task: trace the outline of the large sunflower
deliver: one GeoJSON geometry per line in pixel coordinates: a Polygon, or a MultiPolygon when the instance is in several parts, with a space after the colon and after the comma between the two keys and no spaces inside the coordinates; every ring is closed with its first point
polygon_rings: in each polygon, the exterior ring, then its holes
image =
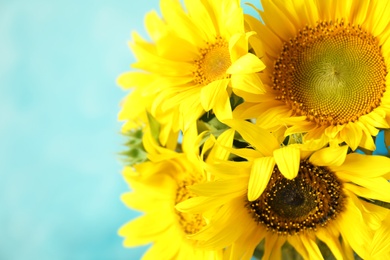
{"type": "MultiPolygon", "coordinates": [[[[160,0],[162,18],[155,12],[151,12],[146,16],[145,24],[152,42],[142,39],[137,33],[133,33],[133,39],[130,46],[137,60],[131,67],[139,70],[126,73],[119,77],[118,84],[126,88],[135,88],[139,90],[140,95],[147,98],[151,96],[153,100],[147,108],[153,115],[164,121],[171,122],[176,130],[185,128],[205,112],[211,110],[221,119],[232,117],[229,99],[231,91],[237,89],[256,94],[263,93],[261,81],[256,73],[266,68],[263,63],[257,56],[248,52],[248,42],[253,32],[245,33],[243,13],[238,0],[226,0],[204,1],[198,0],[184,1],[184,7],[179,0],[160,0]]],[[[127,109],[125,113],[121,113],[121,119],[132,118],[131,109],[127,109]]],[[[260,46],[255,41],[251,44],[258,50],[260,46]]],[[[134,106],[131,104],[126,107],[134,106]]]]}
{"type": "MultiPolygon", "coordinates": [[[[206,248],[228,248],[225,252],[227,259],[250,259],[256,246],[265,239],[264,259],[279,259],[282,247],[286,242],[293,246],[304,259],[323,259],[316,240],[322,240],[329,248],[336,259],[353,259],[352,250],[365,259],[377,253],[372,245],[374,230],[378,229],[387,214],[388,210],[367,202],[363,199],[374,199],[390,203],[389,165],[390,159],[382,156],[370,156],[353,153],[346,155],[347,146],[324,148],[313,153],[303,150],[303,145],[292,145],[280,148],[276,139],[265,131],[247,122],[229,122],[230,126],[237,131],[254,149],[245,148],[241,149],[226,148],[231,152],[240,157],[240,161],[218,161],[210,162],[205,166],[206,170],[218,178],[215,182],[195,185],[190,190],[200,195],[179,204],[177,208],[183,212],[200,213],[217,208],[216,213],[211,216],[206,227],[192,237],[201,241],[206,248]]],[[[218,141],[218,145],[227,146],[218,141]]],[[[229,130],[233,139],[233,131],[229,130]]]]}
{"type": "Polygon", "coordinates": [[[265,0],[260,1],[265,11],[258,10],[264,24],[251,16],[246,16],[246,21],[264,44],[265,55],[262,59],[267,67],[262,75],[262,80],[269,88],[266,96],[257,97],[252,95],[245,98],[250,102],[240,107],[236,113],[243,117],[258,117],[258,122],[265,127],[290,126],[284,134],[306,133],[304,141],[316,141],[319,147],[333,140],[339,143],[346,142],[354,151],[358,146],[371,150],[376,149],[372,136],[376,136],[381,128],[389,128],[390,114],[390,85],[388,72],[390,64],[390,2],[377,0],[372,1],[364,0],[339,1],[291,0],[275,1],[265,0]]]}

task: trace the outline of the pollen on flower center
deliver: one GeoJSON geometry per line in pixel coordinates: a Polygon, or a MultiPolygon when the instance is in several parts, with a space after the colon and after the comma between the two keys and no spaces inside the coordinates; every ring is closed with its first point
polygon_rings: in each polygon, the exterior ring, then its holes
{"type": "Polygon", "coordinates": [[[216,41],[213,43],[207,43],[207,47],[200,49],[201,58],[194,60],[196,67],[193,73],[194,81],[198,84],[204,86],[216,80],[227,78],[228,76],[226,73],[227,69],[231,66],[231,62],[229,50],[228,45],[221,37],[217,37],[216,41]]]}
{"type": "Polygon", "coordinates": [[[386,87],[385,80],[387,72],[386,66],[378,40],[359,26],[346,24],[342,21],[338,22],[319,22],[316,27],[307,26],[300,30],[297,36],[284,44],[282,51],[274,66],[273,77],[273,88],[281,93],[277,98],[288,104],[297,115],[305,115],[309,120],[321,125],[330,125],[343,124],[356,121],[359,117],[371,112],[375,108],[379,106],[386,87]]]}
{"type": "Polygon", "coordinates": [[[276,165],[274,169],[273,173],[267,187],[260,197],[256,201],[247,201],[247,206],[255,221],[266,226],[267,230],[273,231],[281,235],[291,235],[299,233],[305,230],[314,230],[320,226],[324,226],[330,221],[337,218],[338,214],[344,210],[344,205],[345,195],[342,189],[342,184],[331,170],[325,167],[315,166],[306,161],[301,161],[299,173],[296,178],[291,180],[284,178],[276,165]]]}
{"type": "MultiPolygon", "coordinates": [[[[192,214],[188,213],[180,212],[176,210],[176,215],[177,213],[179,223],[183,230],[185,234],[193,234],[197,232],[203,227],[206,225],[206,224],[203,218],[200,214],[192,214]]],[[[175,205],[181,202],[191,198],[193,197],[193,194],[189,191],[187,187],[196,183],[197,181],[193,179],[187,179],[189,180],[184,180],[178,183],[178,187],[176,191],[176,196],[175,205]]]]}

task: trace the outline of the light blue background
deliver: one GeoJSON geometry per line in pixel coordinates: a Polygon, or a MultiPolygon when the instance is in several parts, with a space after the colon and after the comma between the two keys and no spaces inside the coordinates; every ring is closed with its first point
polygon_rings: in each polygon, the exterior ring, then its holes
{"type": "Polygon", "coordinates": [[[139,259],[145,248],[128,249],[122,248],[122,239],[117,234],[118,228],[138,214],[124,207],[119,196],[128,190],[120,174],[122,166],[117,153],[124,149],[123,144],[124,140],[119,133],[121,124],[116,120],[120,101],[127,94],[117,86],[115,80],[119,74],[127,70],[134,59],[127,45],[132,29],[144,34],[143,17],[147,11],[158,8],[158,0],[137,1],[129,0],[104,1],[100,0],[69,1],[63,0],[1,0],[0,5],[0,260],[6,259],[139,259]]]}
{"type": "Polygon", "coordinates": [[[147,11],[158,8],[158,0],[137,1],[129,0],[104,1],[100,0],[68,1],[62,0],[54,1],[2,0],[0,4],[0,259],[73,259],[139,259],[145,248],[128,249],[122,248],[122,239],[116,233],[118,228],[137,214],[126,208],[119,199],[120,195],[128,190],[120,174],[122,166],[117,153],[123,149],[124,140],[119,133],[121,124],[116,120],[120,100],[127,94],[116,86],[115,80],[119,74],[128,69],[133,57],[126,44],[130,37],[130,32],[135,29],[144,34],[143,17],[147,11]]]}
{"type": "Polygon", "coordinates": [[[115,83],[117,76],[128,69],[133,57],[127,45],[132,29],[143,30],[143,16],[148,10],[158,7],[158,0],[139,1],[127,0],[104,1],[100,0],[68,1],[29,0],[1,0],[0,5],[0,185],[0,260],[30,259],[138,259],[144,249],[126,249],[122,247],[122,239],[117,234],[118,228],[136,215],[120,202],[120,195],[128,190],[120,174],[122,166],[117,153],[122,150],[124,140],[119,134],[121,123],[117,122],[118,104],[125,94],[115,83]]]}

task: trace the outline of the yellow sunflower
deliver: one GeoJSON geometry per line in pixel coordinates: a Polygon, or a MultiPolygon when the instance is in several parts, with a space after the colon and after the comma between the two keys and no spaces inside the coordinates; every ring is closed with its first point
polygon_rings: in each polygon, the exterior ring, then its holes
{"type": "Polygon", "coordinates": [[[240,107],[236,112],[238,117],[257,117],[259,123],[266,127],[291,126],[285,131],[286,136],[298,133],[307,133],[304,137],[305,142],[315,141],[319,147],[333,140],[339,143],[346,142],[354,151],[358,146],[371,150],[376,149],[372,136],[376,136],[380,128],[389,128],[390,118],[390,88],[388,71],[390,64],[390,2],[378,0],[371,1],[365,0],[336,1],[294,0],[277,1],[261,0],[264,11],[257,10],[265,24],[250,15],[246,16],[246,21],[250,28],[256,32],[264,46],[265,55],[262,59],[266,65],[262,78],[268,93],[264,96],[249,95],[245,98],[248,102],[240,107]]]}
{"type": "MultiPolygon", "coordinates": [[[[208,225],[191,237],[200,241],[205,248],[227,248],[224,255],[228,259],[250,259],[256,247],[261,241],[265,240],[265,247],[263,259],[279,259],[281,255],[281,247],[286,243],[290,243],[304,259],[323,259],[316,240],[324,242],[329,248],[336,259],[353,259],[351,249],[364,259],[376,253],[368,245],[372,244],[374,231],[379,229],[388,210],[367,202],[363,199],[373,199],[390,203],[390,191],[389,175],[390,159],[382,156],[370,156],[353,153],[346,155],[347,146],[324,148],[313,153],[303,150],[303,145],[292,145],[281,148],[275,138],[266,131],[248,122],[230,122],[229,125],[240,133],[243,138],[252,148],[233,149],[221,142],[216,143],[225,148],[233,154],[240,157],[241,161],[232,161],[214,160],[205,166],[206,171],[217,177],[214,182],[194,185],[191,190],[199,195],[177,205],[178,210],[188,213],[204,213],[214,208],[215,212],[208,220],[208,225]]],[[[232,139],[235,132],[229,129],[232,139]]]]}
{"type": "MultiPolygon", "coordinates": [[[[143,145],[148,155],[148,161],[125,168],[123,174],[132,191],[123,195],[122,200],[129,207],[145,214],[125,224],[119,231],[119,235],[124,236],[124,246],[129,247],[144,245],[152,243],[151,247],[145,254],[143,259],[222,259],[222,250],[209,250],[198,247],[197,242],[187,236],[198,232],[206,223],[202,214],[183,213],[176,210],[175,205],[193,196],[193,193],[186,187],[199,183],[207,182],[208,177],[204,172],[198,159],[198,142],[196,126],[192,124],[185,133],[181,144],[177,144],[177,148],[166,148],[161,146],[148,129],[144,130],[143,145]],[[182,152],[174,151],[178,149],[182,152]]],[[[227,160],[228,153],[222,152],[216,147],[210,147],[209,158],[227,160]]],[[[222,134],[217,140],[223,140],[226,135],[222,134]]],[[[208,141],[206,146],[210,146],[208,141]]]]}
{"type": "MultiPolygon", "coordinates": [[[[136,88],[139,92],[139,96],[144,98],[153,97],[148,108],[154,116],[172,124],[176,130],[185,128],[193,121],[197,119],[206,111],[212,110],[220,119],[231,118],[232,114],[229,99],[232,90],[238,89],[252,93],[258,94],[263,92],[261,81],[256,73],[266,68],[263,63],[256,55],[248,52],[248,42],[254,33],[245,31],[243,14],[239,0],[222,0],[208,1],[194,0],[184,1],[184,7],[179,0],[160,0],[160,7],[163,18],[153,11],[146,15],[145,24],[152,42],[145,41],[135,31],[130,46],[137,60],[132,66],[136,71],[127,72],[119,77],[118,84],[126,88],[136,88]]],[[[121,119],[132,117],[130,108],[121,113],[121,119]]],[[[252,45],[259,49],[259,44],[253,41],[252,45]]],[[[134,107],[132,103],[127,107],[134,107]]]]}

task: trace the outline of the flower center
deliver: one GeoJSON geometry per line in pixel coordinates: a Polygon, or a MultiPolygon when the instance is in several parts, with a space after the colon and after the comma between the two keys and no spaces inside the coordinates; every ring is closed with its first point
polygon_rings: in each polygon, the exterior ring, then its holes
{"type": "Polygon", "coordinates": [[[228,45],[221,37],[217,37],[216,41],[213,43],[207,43],[207,47],[200,49],[201,57],[195,61],[196,68],[193,73],[194,81],[198,84],[204,86],[216,80],[227,78],[226,70],[231,66],[231,62],[229,50],[228,45]]]}
{"type": "Polygon", "coordinates": [[[378,40],[359,26],[346,24],[342,21],[338,22],[319,22],[316,27],[307,26],[300,30],[297,36],[284,44],[283,49],[274,66],[273,79],[273,88],[280,91],[280,95],[276,97],[288,104],[297,115],[305,115],[309,120],[321,125],[330,125],[343,124],[356,121],[359,117],[371,112],[375,108],[379,106],[385,89],[387,69],[378,40]]]}
{"type": "MultiPolygon", "coordinates": [[[[185,234],[193,234],[197,232],[203,227],[206,225],[206,224],[203,218],[200,214],[193,214],[180,212],[176,210],[176,213],[178,217],[179,223],[181,226],[185,234]]],[[[191,194],[187,187],[196,183],[197,181],[193,179],[189,180],[184,180],[178,183],[178,187],[176,192],[176,196],[175,205],[181,202],[193,197],[193,194],[191,194]]]]}
{"type": "Polygon", "coordinates": [[[261,196],[256,200],[247,203],[247,206],[256,222],[263,224],[269,230],[276,232],[281,235],[290,235],[299,233],[305,230],[314,230],[319,226],[324,226],[331,220],[337,218],[337,215],[344,210],[344,203],[345,195],[342,189],[342,183],[328,168],[324,167],[315,166],[306,161],[301,161],[299,173],[293,180],[286,179],[280,172],[276,165],[267,187],[261,196]]]}

